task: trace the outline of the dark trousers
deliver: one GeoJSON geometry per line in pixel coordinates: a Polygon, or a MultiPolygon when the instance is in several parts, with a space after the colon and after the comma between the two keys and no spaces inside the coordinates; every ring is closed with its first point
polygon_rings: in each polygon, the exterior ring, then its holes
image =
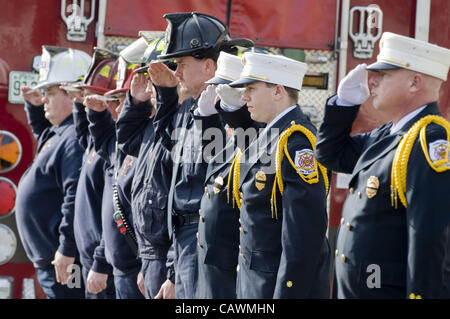
{"type": "Polygon", "coordinates": [[[55,270],[53,266],[44,269],[42,268],[36,268],[37,279],[41,287],[46,295],[48,299],[84,299],[85,297],[84,291],[85,287],[82,279],[79,280],[80,286],[71,288],[68,286],[57,283],[55,270]]]}
{"type": "Polygon", "coordinates": [[[167,272],[166,263],[166,259],[142,259],[142,266],[141,271],[143,275],[144,279],[145,291],[147,299],[153,299],[158,293],[160,289],[162,284],[166,281],[167,272]]]}
{"type": "Polygon", "coordinates": [[[114,283],[116,291],[116,299],[144,299],[144,297],[140,291],[137,284],[137,277],[139,272],[139,269],[134,270],[121,275],[115,274],[114,277],[114,283]]]}
{"type": "Polygon", "coordinates": [[[175,228],[174,237],[175,261],[174,259],[175,279],[175,291],[176,299],[194,299],[194,288],[197,275],[197,240],[196,235],[198,228],[198,224],[191,224],[175,228]]]}

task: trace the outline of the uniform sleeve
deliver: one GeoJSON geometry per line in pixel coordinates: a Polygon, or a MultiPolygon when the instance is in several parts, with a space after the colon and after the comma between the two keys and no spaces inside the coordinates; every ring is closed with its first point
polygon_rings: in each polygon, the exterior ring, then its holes
{"type": "Polygon", "coordinates": [[[361,154],[364,147],[367,135],[365,134],[350,136],[352,125],[358,114],[359,106],[342,107],[335,104],[329,105],[325,105],[325,115],[317,133],[316,154],[317,160],[326,167],[336,172],[351,173],[361,154]]]}
{"type": "Polygon", "coordinates": [[[64,197],[61,209],[62,219],[59,226],[59,244],[58,251],[66,256],[73,257],[75,256],[77,248],[75,243],[73,226],[74,214],[74,205],[77,185],[82,161],[83,151],[78,143],[75,139],[70,139],[67,143],[61,154],[57,155],[61,157],[58,163],[59,163],[57,175],[57,179],[64,197]]]}
{"type": "Polygon", "coordinates": [[[76,134],[79,143],[84,150],[88,148],[88,142],[90,135],[88,128],[89,124],[85,110],[85,106],[81,103],[75,102],[73,104],[73,116],[76,134]]]}
{"type": "Polygon", "coordinates": [[[106,261],[105,252],[105,245],[103,237],[100,242],[99,246],[96,247],[94,251],[94,261],[91,269],[96,272],[98,273],[107,274],[112,272],[112,266],[106,261]]]}
{"type": "Polygon", "coordinates": [[[115,162],[115,147],[116,137],[115,122],[111,116],[110,112],[106,110],[102,112],[97,112],[92,110],[88,110],[87,116],[89,121],[89,131],[92,137],[94,143],[94,147],[99,156],[100,156],[110,164],[115,162]]]}
{"type": "Polygon", "coordinates": [[[117,134],[117,140],[119,147],[124,153],[137,157],[139,154],[140,147],[142,143],[146,127],[152,120],[150,118],[153,108],[152,104],[148,101],[137,104],[133,103],[130,94],[128,90],[124,105],[116,124],[117,134]]]}
{"type": "MultiPolygon", "coordinates": [[[[418,137],[410,156],[407,172],[406,191],[407,205],[406,214],[408,229],[408,257],[407,280],[407,298],[442,298],[444,283],[447,279],[450,271],[449,255],[450,251],[450,197],[448,193],[450,186],[450,170],[438,173],[433,170],[427,162],[418,137]]],[[[430,134],[427,128],[427,147],[431,159],[438,157],[444,158],[446,141],[445,131],[433,129],[430,134]]]]}
{"type": "Polygon", "coordinates": [[[50,122],[45,118],[45,115],[43,105],[39,106],[35,106],[30,103],[26,101],[25,104],[25,110],[27,115],[28,123],[32,130],[34,136],[37,141],[40,135],[44,132],[45,129],[52,126],[50,122]]]}
{"type": "MultiPolygon", "coordinates": [[[[282,230],[281,237],[282,251],[274,294],[274,298],[308,298],[313,290],[317,290],[317,274],[325,255],[328,263],[328,248],[326,240],[327,219],[326,208],[326,193],[324,180],[321,173],[317,183],[309,184],[302,180],[287,158],[284,157],[281,168],[284,186],[284,191],[282,199],[277,194],[277,201],[282,200],[282,230]]],[[[312,160],[313,154],[310,143],[300,132],[291,135],[288,144],[289,153],[294,163],[301,161],[305,163],[312,160]]],[[[304,176],[314,171],[308,163],[302,168],[304,176]]]]}

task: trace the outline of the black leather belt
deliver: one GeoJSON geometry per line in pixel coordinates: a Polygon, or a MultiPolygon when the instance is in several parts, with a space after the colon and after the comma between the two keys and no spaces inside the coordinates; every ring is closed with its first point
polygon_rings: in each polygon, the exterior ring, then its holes
{"type": "Polygon", "coordinates": [[[172,218],[174,226],[179,227],[187,225],[196,224],[200,223],[199,222],[199,216],[198,212],[193,213],[189,212],[178,211],[174,211],[174,213],[172,216],[172,218]]]}

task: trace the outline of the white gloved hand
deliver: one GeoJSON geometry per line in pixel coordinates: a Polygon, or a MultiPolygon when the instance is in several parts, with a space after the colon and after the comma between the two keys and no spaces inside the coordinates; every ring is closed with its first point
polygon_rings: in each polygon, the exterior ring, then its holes
{"type": "Polygon", "coordinates": [[[338,99],[347,104],[355,105],[359,105],[365,102],[369,96],[370,92],[368,86],[368,72],[366,69],[367,64],[359,64],[345,76],[339,84],[337,92],[338,99]]]}
{"type": "Polygon", "coordinates": [[[218,113],[216,109],[215,108],[215,104],[216,94],[214,85],[208,85],[206,89],[202,92],[197,103],[198,107],[197,109],[200,116],[210,116],[210,115],[218,113]]]}
{"type": "Polygon", "coordinates": [[[221,84],[217,86],[216,91],[221,100],[221,107],[228,111],[235,110],[240,108],[246,104],[242,99],[242,95],[245,89],[243,88],[233,88],[226,84],[221,84]]]}

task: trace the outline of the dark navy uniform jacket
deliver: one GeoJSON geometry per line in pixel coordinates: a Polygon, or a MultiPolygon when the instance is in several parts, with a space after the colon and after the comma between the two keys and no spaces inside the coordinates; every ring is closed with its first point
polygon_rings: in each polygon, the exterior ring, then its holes
{"type": "Polygon", "coordinates": [[[105,177],[104,173],[108,166],[107,162],[98,155],[94,147],[93,140],[88,129],[89,124],[84,105],[80,103],[75,102],[73,112],[78,141],[82,147],[86,150],[84,155],[76,194],[75,205],[74,232],[83,267],[99,273],[112,273],[112,266],[106,261],[104,245],[101,243],[102,237],[102,215],[101,217],[102,206],[103,190],[105,182],[105,177]]]}
{"type": "MultiPolygon", "coordinates": [[[[335,171],[351,174],[349,193],[343,208],[341,224],[337,239],[335,269],[335,293],[338,298],[450,298],[450,196],[446,195],[450,186],[450,171],[436,173],[427,162],[420,144],[420,137],[415,141],[408,163],[406,185],[407,209],[399,202],[396,210],[391,204],[390,190],[392,161],[401,138],[416,121],[429,114],[439,115],[437,103],[431,103],[396,133],[390,134],[391,122],[367,133],[350,136],[352,124],[358,113],[359,106],[341,107],[334,104],[326,107],[325,116],[318,133],[317,156],[322,163],[335,171]],[[369,197],[368,181],[376,179],[380,182],[374,196],[369,197]]],[[[447,138],[445,131],[439,126],[432,124],[426,128],[426,140],[428,144],[447,138]]]]}
{"type": "Polygon", "coordinates": [[[116,124],[119,147],[126,153],[135,157],[135,174],[131,188],[131,204],[140,257],[147,259],[165,259],[171,243],[167,232],[166,213],[168,188],[170,183],[172,167],[170,160],[170,153],[162,145],[167,138],[159,134],[158,126],[150,116],[154,108],[149,101],[138,104],[133,104],[130,93],[127,94],[123,109],[116,124]]]}
{"type": "MultiPolygon", "coordinates": [[[[284,187],[283,195],[277,190],[277,212],[271,210],[271,197],[275,176],[274,156],[280,134],[291,126],[292,122],[302,125],[314,133],[315,129],[298,105],[272,124],[269,130],[262,131],[245,151],[240,163],[239,188],[241,194],[240,227],[240,241],[239,262],[237,278],[237,298],[329,298],[329,248],[326,236],[327,223],[326,200],[326,191],[323,174],[319,172],[319,182],[311,184],[304,182],[285,156],[281,164],[281,171],[284,187]]],[[[312,146],[304,134],[296,131],[288,139],[287,148],[292,159],[297,163],[297,155],[312,153],[312,146]]],[[[312,173],[311,169],[303,174],[312,173]]]]}
{"type": "Polygon", "coordinates": [[[114,275],[121,275],[139,270],[141,266],[140,260],[136,257],[126,241],[125,237],[119,231],[113,217],[114,210],[113,195],[113,185],[117,183],[119,202],[122,211],[129,221],[132,228],[133,226],[133,218],[131,210],[131,186],[134,174],[135,157],[125,154],[118,149],[119,155],[116,151],[116,138],[115,121],[113,120],[109,111],[97,112],[88,110],[89,130],[93,138],[95,148],[100,156],[108,163],[108,167],[105,173],[105,186],[103,191],[102,212],[103,243],[105,246],[105,255],[107,260],[113,267],[113,271],[114,275]],[[114,174],[117,169],[117,179],[114,174]]]}
{"type": "Polygon", "coordinates": [[[74,206],[75,196],[83,152],[76,138],[72,115],[68,116],[58,127],[53,127],[45,118],[42,106],[36,107],[26,102],[25,108],[30,126],[38,143],[38,147],[34,161],[22,177],[19,183],[16,204],[16,219],[19,232],[23,245],[28,257],[33,263],[35,267],[40,268],[52,267],[51,263],[57,250],[64,255],[70,257],[77,257],[77,250],[73,230],[74,206]]]}
{"type": "MultiPolygon", "coordinates": [[[[239,141],[233,135],[228,141],[226,145],[209,163],[205,181],[205,191],[202,197],[199,213],[200,217],[198,232],[198,278],[195,289],[195,299],[232,299],[236,298],[236,267],[238,263],[239,243],[239,209],[233,201],[232,184],[232,176],[229,175],[232,162],[236,154],[237,146],[245,150],[245,140],[239,141]]],[[[232,116],[240,121],[235,128],[245,130],[253,126],[258,127],[251,119],[245,106],[232,114],[222,111],[219,105],[217,109],[226,123],[227,117],[232,116]]],[[[229,135],[242,133],[238,130],[234,130],[230,127],[227,131],[229,135]]],[[[256,129],[250,133],[257,133],[256,129]]]]}
{"type": "Polygon", "coordinates": [[[190,97],[184,100],[182,104],[178,104],[178,95],[175,87],[171,88],[156,87],[158,94],[158,109],[154,119],[159,123],[168,123],[165,125],[160,125],[161,129],[165,129],[167,136],[170,136],[170,145],[163,144],[169,152],[177,144],[178,140],[185,129],[185,138],[182,148],[181,158],[174,160],[180,160],[180,166],[176,177],[174,194],[173,209],[179,214],[192,213],[196,213],[200,207],[200,202],[204,191],[203,187],[209,160],[215,155],[218,147],[224,148],[225,142],[225,135],[224,124],[218,114],[204,117],[194,115],[194,111],[197,106],[197,101],[190,97]],[[206,154],[204,150],[210,142],[209,149],[212,154],[206,154]],[[203,133],[211,133],[211,137],[203,133]]]}

